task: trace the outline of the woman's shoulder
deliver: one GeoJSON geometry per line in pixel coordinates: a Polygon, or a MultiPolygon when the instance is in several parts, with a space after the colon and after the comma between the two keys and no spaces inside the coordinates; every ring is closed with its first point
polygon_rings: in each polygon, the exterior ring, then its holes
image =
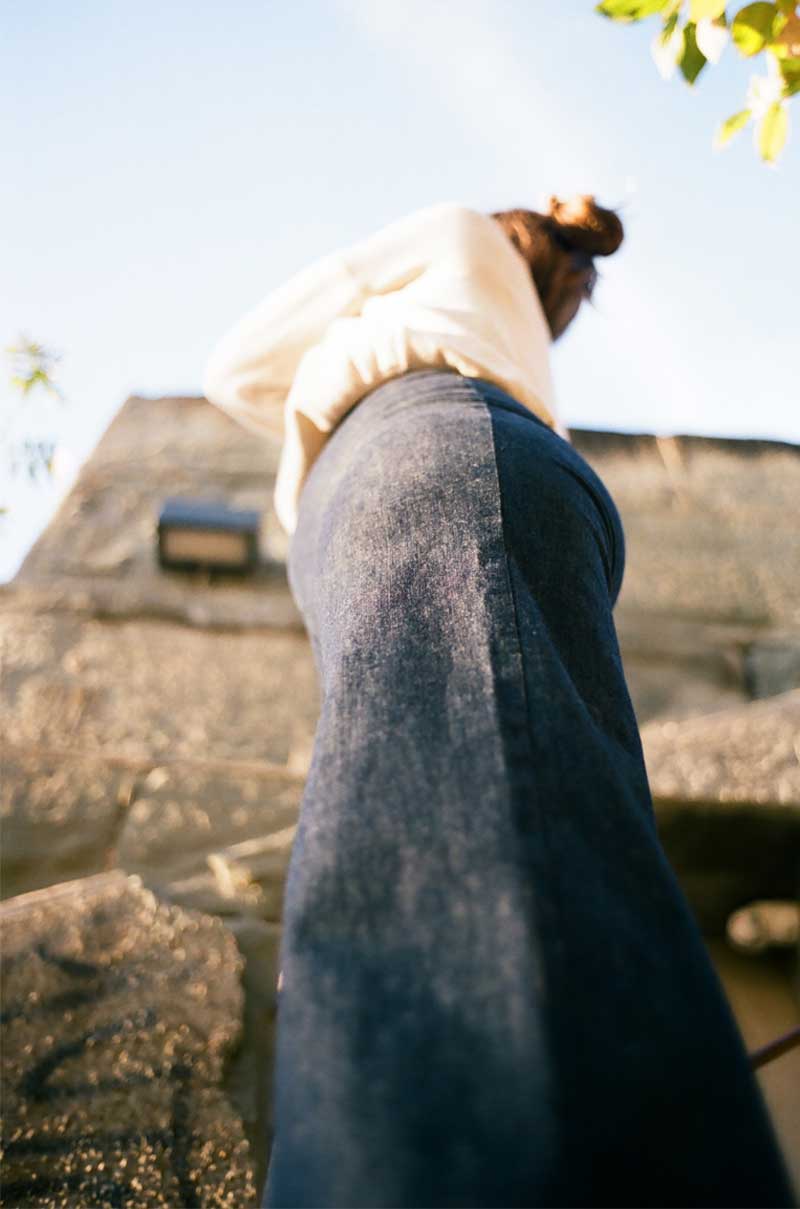
{"type": "Polygon", "coordinates": [[[480,263],[487,265],[503,257],[503,242],[506,238],[494,219],[460,203],[445,201],[420,208],[388,224],[360,243],[342,251],[342,260],[366,296],[401,288],[431,268],[438,268],[444,263],[473,267],[480,263]]]}
{"type": "Polygon", "coordinates": [[[488,281],[519,279],[527,290],[529,284],[529,273],[519,254],[499,224],[491,215],[456,202],[442,202],[417,211],[415,217],[420,234],[420,243],[425,243],[433,252],[432,261],[440,263],[445,261],[488,281]]]}
{"type": "Polygon", "coordinates": [[[455,242],[475,243],[496,242],[497,234],[503,234],[494,219],[489,215],[454,201],[442,201],[419,209],[408,215],[404,221],[410,233],[414,227],[427,230],[435,227],[444,239],[455,242]]]}
{"type": "Polygon", "coordinates": [[[454,201],[443,201],[419,208],[386,225],[365,243],[385,244],[389,246],[401,242],[411,243],[415,241],[432,246],[442,248],[461,245],[466,247],[489,244],[496,245],[506,239],[503,232],[491,216],[454,201]]]}

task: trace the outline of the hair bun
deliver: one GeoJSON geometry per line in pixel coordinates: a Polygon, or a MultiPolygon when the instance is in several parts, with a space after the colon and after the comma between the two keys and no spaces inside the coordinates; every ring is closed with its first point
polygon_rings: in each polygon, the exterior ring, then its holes
{"type": "Polygon", "coordinates": [[[570,247],[583,251],[592,256],[607,256],[614,253],[623,241],[624,233],[622,222],[614,211],[602,208],[595,201],[593,195],[583,195],[563,202],[555,196],[549,199],[548,216],[557,228],[559,238],[570,247]]]}

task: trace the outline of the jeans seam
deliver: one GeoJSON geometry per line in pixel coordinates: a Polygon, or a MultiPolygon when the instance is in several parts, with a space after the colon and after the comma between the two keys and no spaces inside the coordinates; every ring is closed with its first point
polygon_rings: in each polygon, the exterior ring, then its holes
{"type": "MultiPolygon", "coordinates": [[[[490,406],[484,400],[490,432],[496,513],[499,528],[498,537],[500,559],[509,602],[510,632],[514,645],[514,660],[518,664],[525,723],[525,746],[530,768],[535,764],[532,736],[533,716],[526,675],[526,657],[522,640],[519,605],[506,540],[505,509],[501,482],[494,422],[490,406]]],[[[542,863],[548,869],[554,869],[554,849],[541,786],[533,775],[523,789],[534,787],[527,800],[536,804],[536,822],[539,827],[545,856],[542,863]]],[[[564,955],[560,931],[557,927],[552,938],[553,952],[557,953],[558,980],[563,984],[564,955]]],[[[549,882],[547,892],[540,895],[545,900],[550,913],[560,919],[564,914],[558,897],[549,882]]],[[[550,987],[545,987],[541,1007],[543,1021],[547,1022],[549,1011],[550,987]]],[[[503,719],[498,713],[501,741],[505,745],[503,719]]],[[[558,1081],[554,1080],[551,1089],[555,1097],[559,1096],[558,1081]]],[[[512,778],[512,792],[519,793],[515,788],[512,778]]]]}

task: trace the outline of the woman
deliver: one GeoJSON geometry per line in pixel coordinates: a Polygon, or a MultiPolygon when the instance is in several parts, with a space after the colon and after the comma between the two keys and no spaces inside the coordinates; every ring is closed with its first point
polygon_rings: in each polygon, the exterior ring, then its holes
{"type": "Polygon", "coordinates": [[[324,698],[286,888],[275,1089],[276,1131],[264,1204],[274,1206],[786,1205],[792,1196],[733,1020],[657,838],[638,730],[624,679],[612,615],[623,576],[624,540],[618,512],[603,483],[571,445],[556,415],[548,363],[549,345],[562,334],[595,284],[594,256],[614,253],[624,235],[617,215],[582,197],[539,214],[521,209],[486,215],[456,205],[431,206],[306,269],[272,294],[221,341],[205,376],[206,394],[245,423],[284,438],[274,504],[290,539],[288,578],[312,641],[324,698]]]}

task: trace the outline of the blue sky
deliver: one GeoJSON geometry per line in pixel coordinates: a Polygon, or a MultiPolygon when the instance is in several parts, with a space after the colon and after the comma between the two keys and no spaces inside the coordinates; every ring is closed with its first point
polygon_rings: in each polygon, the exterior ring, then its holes
{"type": "Polygon", "coordinates": [[[484,210],[537,205],[548,193],[594,192],[603,203],[622,207],[628,238],[621,252],[604,264],[596,301],[553,352],[560,411],[568,425],[628,430],[756,435],[800,441],[797,359],[798,203],[800,160],[796,133],[776,170],[760,165],[748,130],[724,153],[711,152],[716,123],[741,106],[753,67],[728,52],[693,88],[660,79],[648,52],[655,24],[623,28],[602,19],[582,0],[293,0],[292,4],[153,0],[30,0],[7,10],[0,65],[2,144],[8,187],[0,200],[4,277],[0,311],[0,341],[4,347],[23,332],[63,352],[60,381],[70,405],[43,405],[37,424],[59,436],[59,479],[48,488],[0,481],[10,512],[1,529],[0,579],[11,573],[84,457],[127,394],[197,393],[206,356],[222,332],[263,294],[312,259],[422,205],[449,199],[484,210]]]}

